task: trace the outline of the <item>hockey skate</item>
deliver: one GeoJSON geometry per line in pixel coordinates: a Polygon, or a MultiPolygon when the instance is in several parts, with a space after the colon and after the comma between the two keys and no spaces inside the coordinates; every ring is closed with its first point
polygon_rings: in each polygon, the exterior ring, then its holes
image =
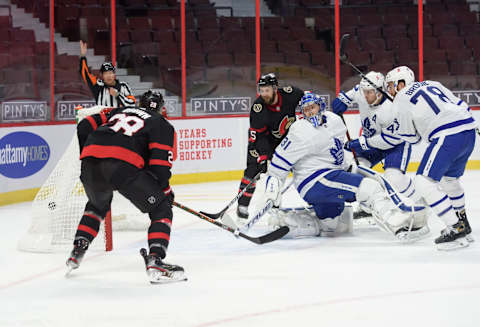
{"type": "Polygon", "coordinates": [[[140,251],[140,253],[143,258],[145,262],[146,267],[146,271],[149,278],[151,284],[162,284],[182,281],[186,281],[187,279],[184,273],[184,269],[181,266],[164,263],[161,258],[153,254],[147,255],[147,251],[144,247],[140,251]]]}
{"type": "Polygon", "coordinates": [[[459,221],[463,222],[465,226],[465,230],[466,238],[468,242],[474,242],[474,240],[471,234],[472,230],[467,218],[465,209],[460,210],[462,211],[457,211],[456,214],[459,220],[459,221]]]}
{"type": "Polygon", "coordinates": [[[237,207],[237,216],[240,218],[244,219],[248,219],[249,215],[248,211],[248,207],[247,206],[239,205],[237,207]]]}
{"type": "Polygon", "coordinates": [[[463,221],[459,221],[451,226],[446,226],[448,227],[441,231],[441,235],[434,240],[437,245],[438,250],[443,250],[447,251],[449,250],[453,250],[469,246],[469,242],[466,238],[466,228],[463,221]]]}
{"type": "Polygon", "coordinates": [[[89,245],[90,244],[88,240],[84,238],[79,238],[74,241],[74,246],[73,250],[72,250],[69,258],[67,259],[66,264],[68,269],[66,273],[67,277],[73,269],[75,269],[79,268],[81,262],[89,245]]]}

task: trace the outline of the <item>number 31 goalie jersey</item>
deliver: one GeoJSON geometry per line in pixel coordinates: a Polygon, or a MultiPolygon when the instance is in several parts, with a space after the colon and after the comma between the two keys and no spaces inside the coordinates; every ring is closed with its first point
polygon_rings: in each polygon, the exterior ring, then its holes
{"type": "Polygon", "coordinates": [[[302,198],[315,183],[319,179],[327,172],[333,169],[346,169],[346,164],[344,158],[344,152],[343,148],[346,134],[346,129],[341,119],[336,115],[330,112],[325,112],[322,116],[324,123],[320,126],[315,128],[311,123],[304,119],[298,120],[291,126],[288,134],[281,143],[275,150],[269,169],[269,174],[278,177],[282,182],[287,177],[290,170],[293,170],[294,178],[294,182],[302,198]]]}
{"type": "Polygon", "coordinates": [[[172,125],[159,113],[135,107],[116,108],[109,112],[88,116],[79,123],[77,130],[81,153],[80,160],[87,157],[104,158],[112,158],[124,161],[140,169],[147,168],[156,175],[160,183],[167,183],[171,175],[170,170],[176,155],[175,131],[172,125]]]}

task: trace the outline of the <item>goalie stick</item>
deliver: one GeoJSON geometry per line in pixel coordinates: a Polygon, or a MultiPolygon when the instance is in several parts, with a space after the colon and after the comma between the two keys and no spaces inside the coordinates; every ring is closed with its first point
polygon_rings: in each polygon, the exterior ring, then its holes
{"type": "Polygon", "coordinates": [[[381,88],[376,86],[371,80],[367,78],[363,72],[356,66],[348,60],[348,56],[345,50],[346,43],[350,36],[348,33],[343,35],[340,41],[339,58],[341,62],[350,66],[364,79],[372,86],[378,91],[384,95],[389,101],[393,102],[393,98],[381,88]]]}
{"type": "Polygon", "coordinates": [[[262,173],[258,173],[250,182],[250,183],[246,185],[244,189],[235,196],[224,209],[217,213],[212,214],[201,211],[199,212],[202,214],[216,220],[220,218],[222,218],[225,213],[233,204],[237,202],[237,201],[259,178],[261,174],[262,173]]]}
{"type": "Polygon", "coordinates": [[[173,204],[175,206],[215,225],[234,234],[235,236],[240,237],[257,244],[263,244],[271,242],[281,238],[289,232],[289,228],[286,226],[284,226],[267,234],[257,237],[249,236],[241,232],[237,229],[232,228],[229,226],[221,223],[203,214],[174,201],[173,204]]]}

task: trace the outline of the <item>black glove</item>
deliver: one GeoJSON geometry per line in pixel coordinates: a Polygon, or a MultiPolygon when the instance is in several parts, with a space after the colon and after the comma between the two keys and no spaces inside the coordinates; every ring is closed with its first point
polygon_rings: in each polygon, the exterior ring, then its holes
{"type": "Polygon", "coordinates": [[[257,158],[257,173],[265,173],[267,172],[267,168],[268,158],[266,155],[262,155],[257,158]]]}
{"type": "Polygon", "coordinates": [[[169,186],[163,190],[164,193],[166,197],[166,201],[167,201],[170,207],[172,207],[174,200],[175,196],[173,191],[171,187],[169,186]]]}

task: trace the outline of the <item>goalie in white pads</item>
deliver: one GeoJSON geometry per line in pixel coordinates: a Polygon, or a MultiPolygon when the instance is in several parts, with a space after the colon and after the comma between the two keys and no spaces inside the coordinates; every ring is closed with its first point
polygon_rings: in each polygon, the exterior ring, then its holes
{"type": "Polygon", "coordinates": [[[400,66],[390,71],[386,77],[389,93],[394,97],[393,108],[397,115],[399,122],[398,136],[410,143],[417,143],[422,139],[429,144],[422,159],[415,178],[415,185],[416,189],[430,207],[443,221],[447,226],[435,241],[439,249],[447,250],[468,246],[469,241],[474,240],[469,236],[471,229],[465,211],[465,202],[464,191],[459,181],[464,172],[466,164],[473,150],[475,142],[475,129],[477,125],[471,114],[469,106],[440,83],[435,81],[415,82],[414,72],[406,66],[400,66]]]}
{"type": "Polygon", "coordinates": [[[402,196],[411,198],[413,202],[421,200],[414,188],[414,184],[409,176],[405,174],[411,155],[411,145],[394,134],[400,126],[392,110],[392,103],[376,88],[384,89],[384,75],[378,72],[371,71],[365,76],[377,87],[373,87],[364,77],[353,89],[345,93],[341,91],[339,95],[332,103],[332,110],[337,114],[341,114],[347,110],[347,105],[353,102],[358,104],[362,130],[362,134],[359,138],[347,142],[346,149],[355,152],[360,163],[368,167],[372,167],[383,160],[384,176],[402,196]]]}
{"type": "MultiPolygon", "coordinates": [[[[325,110],[326,105],[318,95],[310,93],[302,96],[301,107],[305,119],[298,120],[292,124],[289,133],[282,142],[275,150],[268,172],[264,197],[265,202],[272,200],[275,206],[279,206],[281,201],[280,190],[290,170],[293,170],[294,183],[302,198],[313,207],[314,214],[297,214],[289,215],[284,219],[270,219],[270,225],[286,225],[290,227],[290,237],[319,236],[322,232],[331,233],[347,232],[352,218],[351,211],[345,213],[345,203],[356,201],[363,203],[383,226],[397,236],[411,223],[413,214],[409,212],[401,211],[387,195],[380,183],[373,179],[345,171],[348,166],[344,160],[344,143],[346,128],[339,116],[325,110]]],[[[413,222],[419,224],[424,225],[424,222],[413,222]]]]}

